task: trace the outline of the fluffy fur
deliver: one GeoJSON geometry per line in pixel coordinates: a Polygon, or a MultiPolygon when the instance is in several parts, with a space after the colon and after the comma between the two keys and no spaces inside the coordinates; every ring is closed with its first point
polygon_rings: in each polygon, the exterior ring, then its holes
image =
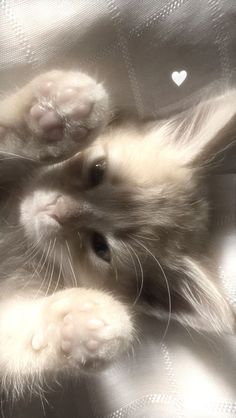
{"type": "Polygon", "coordinates": [[[56,373],[77,373],[95,369],[112,360],[123,350],[128,348],[134,337],[134,314],[145,311],[167,321],[177,320],[185,326],[222,333],[234,331],[234,314],[219,285],[217,276],[209,261],[207,244],[208,230],[208,207],[204,176],[208,171],[212,157],[231,143],[235,134],[235,112],[236,94],[234,90],[198,104],[195,108],[170,120],[150,123],[109,123],[112,117],[111,104],[104,87],[82,73],[54,71],[40,76],[0,103],[1,194],[0,265],[0,369],[2,385],[20,395],[30,386],[41,387],[46,377],[55,377],[56,373]]]}

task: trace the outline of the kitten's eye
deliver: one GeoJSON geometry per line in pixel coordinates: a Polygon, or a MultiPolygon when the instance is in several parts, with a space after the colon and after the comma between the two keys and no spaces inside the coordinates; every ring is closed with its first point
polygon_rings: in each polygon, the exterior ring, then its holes
{"type": "Polygon", "coordinates": [[[101,159],[103,160],[95,161],[90,167],[88,176],[89,178],[89,183],[91,187],[94,187],[100,184],[103,180],[105,175],[106,167],[106,163],[105,159],[101,159]]]}
{"type": "Polygon", "coordinates": [[[103,235],[99,234],[101,233],[94,232],[91,237],[91,244],[92,248],[97,256],[107,262],[110,262],[110,251],[107,243],[106,240],[103,235]]]}

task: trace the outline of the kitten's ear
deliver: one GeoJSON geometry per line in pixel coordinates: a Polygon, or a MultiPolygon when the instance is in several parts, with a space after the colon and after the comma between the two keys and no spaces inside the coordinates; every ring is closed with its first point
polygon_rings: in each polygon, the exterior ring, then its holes
{"type": "Polygon", "coordinates": [[[232,90],[215,98],[207,100],[199,104],[194,108],[177,117],[173,124],[174,134],[177,144],[183,152],[183,161],[187,164],[196,165],[203,164],[211,160],[214,155],[226,148],[235,141],[236,135],[236,90],[232,90]]]}
{"type": "Polygon", "coordinates": [[[150,312],[159,317],[165,312],[164,316],[167,317],[170,308],[172,318],[185,326],[200,330],[221,333],[227,332],[231,333],[235,333],[235,313],[227,301],[223,293],[214,282],[213,274],[199,262],[189,257],[184,257],[179,268],[174,271],[166,271],[166,278],[169,283],[169,290],[165,290],[152,280],[146,287],[144,283],[144,300],[149,303],[150,308],[150,312]],[[168,301],[168,292],[170,291],[171,304],[168,301]]]}

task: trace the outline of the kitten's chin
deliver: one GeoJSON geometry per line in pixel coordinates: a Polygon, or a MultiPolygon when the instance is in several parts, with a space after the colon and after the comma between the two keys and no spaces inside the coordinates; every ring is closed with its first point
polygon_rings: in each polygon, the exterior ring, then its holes
{"type": "Polygon", "coordinates": [[[54,213],[53,208],[59,196],[58,194],[51,192],[38,191],[31,194],[25,198],[22,202],[20,206],[20,223],[23,227],[27,236],[33,240],[38,240],[42,238],[55,238],[60,234],[61,226],[57,218],[54,213]]]}

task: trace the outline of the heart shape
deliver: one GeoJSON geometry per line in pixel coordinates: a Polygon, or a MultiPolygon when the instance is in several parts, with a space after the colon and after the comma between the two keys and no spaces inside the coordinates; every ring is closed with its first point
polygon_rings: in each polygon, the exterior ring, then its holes
{"type": "Polygon", "coordinates": [[[178,71],[174,71],[171,75],[173,82],[179,87],[185,80],[187,76],[187,71],[183,70],[179,72],[178,71]]]}

